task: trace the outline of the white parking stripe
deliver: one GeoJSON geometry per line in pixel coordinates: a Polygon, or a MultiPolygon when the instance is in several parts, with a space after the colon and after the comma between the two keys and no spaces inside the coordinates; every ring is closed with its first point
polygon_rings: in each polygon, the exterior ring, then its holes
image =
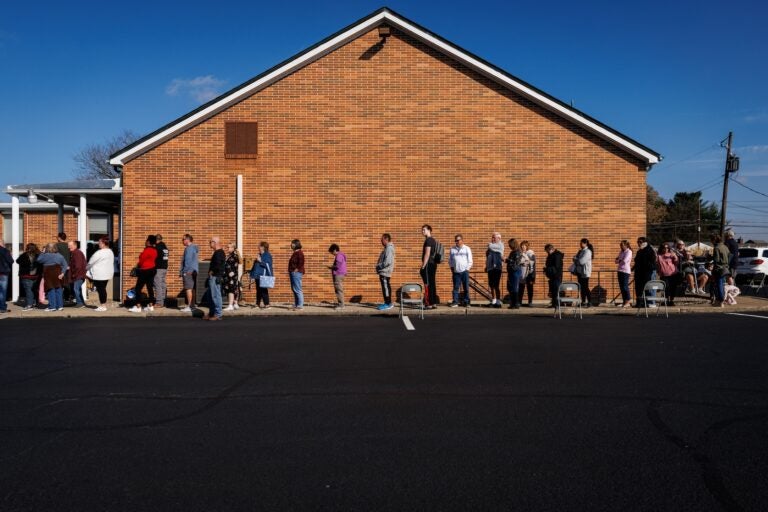
{"type": "Polygon", "coordinates": [[[408,316],[403,316],[402,319],[405,326],[407,330],[415,330],[415,328],[410,320],[408,316]]]}
{"type": "Polygon", "coordinates": [[[743,316],[755,318],[767,319],[768,321],[768,316],[752,315],[748,314],[736,313],[726,313],[729,315],[739,316],[743,316]]]}

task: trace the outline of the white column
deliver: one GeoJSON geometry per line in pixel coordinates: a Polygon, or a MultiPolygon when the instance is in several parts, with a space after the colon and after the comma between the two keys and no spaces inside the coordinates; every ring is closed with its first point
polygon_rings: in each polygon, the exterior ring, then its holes
{"type": "MultiPolygon", "coordinates": [[[[80,243],[80,250],[86,255],[86,251],[88,238],[88,226],[87,203],[87,199],[85,194],[81,194],[79,202],[79,211],[77,231],[77,236],[80,243]]],[[[85,300],[87,297],[87,287],[84,280],[82,287],[82,295],[85,300]]]]}
{"type": "Polygon", "coordinates": [[[11,298],[12,302],[16,302],[19,297],[19,287],[20,283],[18,273],[19,266],[16,262],[20,254],[20,222],[19,199],[17,195],[12,195],[12,231],[11,235],[12,249],[12,255],[14,262],[12,266],[12,276],[11,280],[12,292],[11,298]]]}
{"type": "MultiPolygon", "coordinates": [[[[241,256],[244,257],[243,246],[244,241],[243,238],[243,178],[242,174],[237,176],[236,199],[237,208],[236,219],[236,243],[241,256]]],[[[243,264],[241,260],[238,271],[238,275],[242,275],[243,269],[243,264]]]]}

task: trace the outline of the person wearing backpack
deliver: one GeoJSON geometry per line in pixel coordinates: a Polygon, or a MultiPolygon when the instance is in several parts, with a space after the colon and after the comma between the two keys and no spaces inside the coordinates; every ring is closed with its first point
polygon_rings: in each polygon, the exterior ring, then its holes
{"type": "Polygon", "coordinates": [[[425,286],[425,304],[427,309],[436,309],[437,300],[436,285],[436,274],[437,264],[441,258],[435,258],[438,254],[438,242],[431,236],[432,228],[427,224],[422,226],[422,234],[425,238],[422,250],[422,259],[420,273],[425,286]]]}
{"type": "Polygon", "coordinates": [[[510,301],[509,309],[520,309],[519,298],[519,288],[522,277],[523,267],[523,256],[519,244],[515,238],[511,238],[508,242],[510,250],[509,257],[505,260],[508,275],[507,282],[507,289],[509,293],[510,301]]]}
{"type": "Polygon", "coordinates": [[[557,307],[557,299],[560,285],[562,281],[563,267],[563,253],[555,248],[554,244],[546,244],[544,248],[547,255],[544,272],[549,282],[549,293],[552,301],[548,307],[552,308],[557,307]]]}
{"type": "Polygon", "coordinates": [[[502,241],[502,236],[498,231],[492,234],[491,242],[487,245],[485,270],[488,275],[488,281],[491,297],[490,307],[501,308],[502,302],[502,298],[500,290],[500,282],[502,273],[504,245],[502,241]]]}

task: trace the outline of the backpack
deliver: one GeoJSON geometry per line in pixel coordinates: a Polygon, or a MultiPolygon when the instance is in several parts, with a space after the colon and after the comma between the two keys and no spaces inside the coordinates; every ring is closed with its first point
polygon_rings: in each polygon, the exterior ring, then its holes
{"type": "Polygon", "coordinates": [[[444,252],[444,247],[439,241],[435,240],[435,250],[434,261],[437,265],[443,262],[445,257],[444,252]]]}

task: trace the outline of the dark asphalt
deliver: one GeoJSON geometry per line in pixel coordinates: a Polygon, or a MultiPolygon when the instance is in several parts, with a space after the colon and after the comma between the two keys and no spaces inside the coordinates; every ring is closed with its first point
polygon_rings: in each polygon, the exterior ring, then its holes
{"type": "Polygon", "coordinates": [[[396,317],[328,318],[242,318],[213,323],[183,319],[92,319],[2,320],[0,329],[0,511],[429,510],[633,510],[652,511],[767,510],[768,479],[768,319],[724,315],[680,316],[671,318],[593,317],[560,321],[542,317],[448,316],[413,320],[416,331],[407,332],[396,317]]]}

